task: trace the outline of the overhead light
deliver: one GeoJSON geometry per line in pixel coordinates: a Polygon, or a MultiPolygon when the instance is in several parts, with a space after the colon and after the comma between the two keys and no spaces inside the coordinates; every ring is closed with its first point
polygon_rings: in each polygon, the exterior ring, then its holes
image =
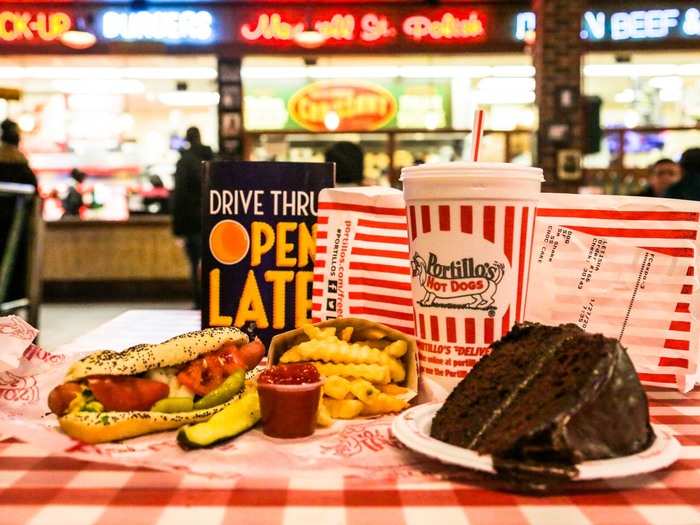
{"type": "Polygon", "coordinates": [[[17,122],[18,126],[22,132],[31,133],[35,129],[36,125],[36,118],[33,114],[29,113],[23,113],[18,117],[17,122]]]}
{"type": "Polygon", "coordinates": [[[669,87],[660,89],[659,94],[659,99],[663,102],[677,102],[683,100],[683,92],[681,87],[675,88],[669,87]]]}
{"type": "Polygon", "coordinates": [[[683,76],[700,76],[700,64],[696,63],[686,64],[678,65],[676,74],[683,76]]]}
{"type": "Polygon", "coordinates": [[[659,76],[650,78],[648,82],[650,86],[661,89],[682,89],[683,79],[679,76],[659,76]]]}
{"type": "Polygon", "coordinates": [[[189,79],[201,79],[208,80],[217,78],[217,70],[212,67],[99,67],[34,66],[22,67],[10,66],[8,67],[0,67],[0,79],[86,79],[90,80],[101,79],[160,79],[179,80],[184,78],[189,79]]]}
{"type": "Polygon", "coordinates": [[[404,66],[400,67],[397,75],[404,78],[466,78],[486,76],[490,74],[492,68],[488,66],[463,66],[447,65],[443,66],[439,65],[420,65],[416,66],[404,66]]]}
{"type": "Polygon", "coordinates": [[[436,111],[428,111],[425,115],[425,122],[424,122],[426,129],[430,130],[434,130],[438,128],[441,119],[441,115],[436,111]]]}
{"type": "Polygon", "coordinates": [[[320,79],[392,78],[480,78],[492,76],[497,77],[534,77],[534,66],[480,66],[458,65],[431,65],[397,66],[285,66],[278,67],[270,66],[247,66],[243,65],[241,72],[242,77],[246,79],[276,79],[280,78],[301,79],[305,78],[320,79]]]}
{"type": "Polygon", "coordinates": [[[212,67],[127,67],[123,69],[123,76],[126,78],[149,79],[167,79],[178,80],[182,79],[195,80],[207,80],[216,79],[218,75],[216,69],[212,67]]]}
{"type": "Polygon", "coordinates": [[[515,77],[511,78],[505,77],[486,77],[478,81],[478,89],[484,91],[494,90],[499,91],[533,91],[535,88],[535,78],[521,78],[515,77]]]}
{"type": "Polygon", "coordinates": [[[304,30],[306,31],[301,31],[295,34],[293,38],[294,42],[301,47],[309,49],[313,49],[321,46],[326,42],[326,37],[320,32],[316,30],[304,30]]]}
{"type": "Polygon", "coordinates": [[[478,103],[487,105],[496,104],[510,104],[514,105],[523,104],[531,104],[535,102],[535,95],[534,91],[516,90],[505,88],[500,89],[478,90],[474,92],[478,103]]]}
{"type": "Polygon", "coordinates": [[[219,94],[215,92],[199,91],[173,91],[158,94],[158,100],[163,104],[171,106],[214,106],[218,104],[219,100],[219,94]]]}
{"type": "Polygon", "coordinates": [[[340,122],[340,118],[337,112],[332,110],[327,112],[324,116],[324,126],[330,131],[335,131],[339,126],[340,122]]]}
{"type": "Polygon", "coordinates": [[[97,40],[95,35],[87,31],[71,30],[64,33],[60,37],[60,42],[67,47],[78,50],[88,49],[94,45],[97,40]]]}
{"type": "Polygon", "coordinates": [[[530,65],[519,65],[515,66],[507,65],[502,66],[491,66],[490,76],[503,77],[535,77],[535,67],[530,65]]]}
{"type": "Polygon", "coordinates": [[[307,67],[307,77],[315,79],[346,79],[379,78],[392,78],[398,76],[399,69],[395,67],[388,67],[372,66],[368,67],[354,66],[345,67],[315,66],[307,67]]]}
{"type": "Polygon", "coordinates": [[[628,88],[614,95],[614,101],[621,104],[630,103],[634,102],[635,98],[635,93],[633,89],[628,88]]]}
{"type": "Polygon", "coordinates": [[[634,77],[671,76],[677,74],[678,65],[668,64],[631,64],[620,63],[616,64],[591,64],[584,66],[583,70],[584,76],[591,77],[634,77]]]}
{"type": "Polygon", "coordinates": [[[57,91],[64,93],[77,94],[136,94],[145,92],[145,86],[141,81],[133,79],[98,79],[58,79],[51,82],[52,87],[57,91]]]}
{"type": "Polygon", "coordinates": [[[624,113],[623,120],[625,127],[629,128],[633,128],[639,126],[641,122],[641,118],[638,112],[633,110],[629,110],[624,113]]]}
{"type": "Polygon", "coordinates": [[[135,119],[131,114],[127,113],[122,113],[117,117],[116,122],[118,129],[123,132],[131,132],[133,129],[135,123],[135,119]]]}

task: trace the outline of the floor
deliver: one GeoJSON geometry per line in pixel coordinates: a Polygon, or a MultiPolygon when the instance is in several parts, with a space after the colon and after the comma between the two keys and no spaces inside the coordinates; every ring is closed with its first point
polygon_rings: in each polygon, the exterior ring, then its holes
{"type": "Polygon", "coordinates": [[[62,344],[68,343],[83,333],[102,324],[127,310],[138,309],[187,309],[191,307],[191,303],[187,302],[130,302],[126,303],[50,303],[42,305],[40,313],[40,329],[39,344],[44,348],[49,351],[62,344]]]}

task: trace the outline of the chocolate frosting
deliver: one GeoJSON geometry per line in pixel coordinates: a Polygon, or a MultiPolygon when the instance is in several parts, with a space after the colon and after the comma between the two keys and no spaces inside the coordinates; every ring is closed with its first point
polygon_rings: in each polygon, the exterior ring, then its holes
{"type": "Polygon", "coordinates": [[[649,422],[647,398],[628,355],[616,340],[586,333],[575,325],[546,326],[532,323],[517,326],[500,341],[493,345],[491,354],[483,358],[452,392],[433,420],[431,436],[452,444],[492,455],[497,472],[520,487],[529,490],[543,490],[577,475],[576,464],[586,460],[610,458],[634,454],[647,448],[655,438],[649,422]]]}

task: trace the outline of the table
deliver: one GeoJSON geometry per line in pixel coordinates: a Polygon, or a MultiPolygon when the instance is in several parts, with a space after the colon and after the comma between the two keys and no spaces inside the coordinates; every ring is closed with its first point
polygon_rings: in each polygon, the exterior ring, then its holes
{"type": "MultiPolygon", "coordinates": [[[[653,421],[672,427],[683,447],[681,458],[670,469],[644,476],[584,484],[575,492],[549,497],[536,497],[493,491],[486,484],[443,481],[371,481],[346,478],[337,483],[307,479],[269,479],[264,476],[235,480],[101,464],[48,455],[42,450],[11,438],[0,443],[0,525],[25,524],[164,524],[213,525],[223,523],[239,525],[274,524],[390,524],[394,525],[529,524],[634,524],[685,525],[700,524],[700,389],[683,396],[676,391],[648,388],[653,421]]],[[[76,340],[73,345],[81,348],[118,347],[148,340],[155,341],[198,326],[198,313],[181,311],[130,311],[76,340]]]]}

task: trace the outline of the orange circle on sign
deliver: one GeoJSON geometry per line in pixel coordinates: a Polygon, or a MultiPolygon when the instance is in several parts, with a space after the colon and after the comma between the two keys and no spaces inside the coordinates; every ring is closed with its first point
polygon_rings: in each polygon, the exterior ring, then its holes
{"type": "Polygon", "coordinates": [[[248,232],[239,222],[232,220],[222,220],[215,225],[210,234],[209,241],[209,246],[211,254],[218,262],[228,265],[236,264],[244,258],[249,251],[250,243],[248,232]]]}

